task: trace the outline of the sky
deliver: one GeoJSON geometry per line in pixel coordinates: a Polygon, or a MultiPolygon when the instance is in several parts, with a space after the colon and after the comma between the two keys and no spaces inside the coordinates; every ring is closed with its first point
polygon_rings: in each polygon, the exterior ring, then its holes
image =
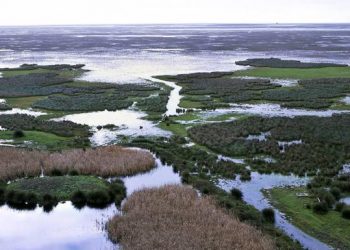
{"type": "Polygon", "coordinates": [[[122,24],[163,23],[277,23],[350,23],[350,0],[1,0],[0,11],[0,26],[17,25],[55,25],[78,24],[122,24]]]}

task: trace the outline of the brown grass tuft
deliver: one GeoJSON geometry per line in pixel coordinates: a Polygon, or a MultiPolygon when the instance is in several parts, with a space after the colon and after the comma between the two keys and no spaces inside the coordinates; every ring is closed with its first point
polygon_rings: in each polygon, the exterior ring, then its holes
{"type": "Polygon", "coordinates": [[[200,250],[205,249],[213,249],[218,250],[225,249],[262,250],[275,248],[271,240],[263,235],[260,231],[242,222],[228,214],[221,209],[209,198],[199,198],[195,190],[189,187],[176,186],[172,185],[156,189],[147,189],[139,191],[131,195],[123,206],[123,215],[117,215],[109,222],[108,227],[109,236],[111,240],[120,242],[124,249],[140,250],[167,249],[196,249],[200,250]]]}
{"type": "Polygon", "coordinates": [[[54,169],[59,170],[65,174],[72,170],[76,170],[82,174],[88,174],[106,177],[112,176],[131,175],[139,172],[143,172],[152,169],[155,164],[152,154],[146,151],[137,150],[115,146],[108,146],[94,149],[89,149],[85,150],[79,149],[67,150],[60,153],[52,153],[41,151],[4,147],[0,147],[0,179],[5,180],[11,180],[31,176],[39,176],[42,170],[48,175],[54,169]]]}

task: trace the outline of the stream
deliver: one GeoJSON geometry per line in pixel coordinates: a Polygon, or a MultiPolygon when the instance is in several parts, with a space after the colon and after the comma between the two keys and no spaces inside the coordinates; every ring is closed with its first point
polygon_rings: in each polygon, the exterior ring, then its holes
{"type": "MultiPolygon", "coordinates": [[[[256,172],[251,172],[251,181],[242,182],[238,175],[235,180],[221,179],[218,182],[218,186],[228,192],[233,188],[238,188],[243,194],[244,201],[261,211],[265,208],[272,207],[267,198],[263,195],[262,190],[266,190],[278,187],[283,187],[288,186],[292,187],[303,186],[307,184],[309,178],[301,178],[294,175],[286,176],[278,174],[260,174],[256,172]]],[[[330,250],[332,248],[313,237],[305,233],[289,222],[285,215],[275,208],[273,208],[275,211],[276,226],[292,238],[300,242],[304,248],[311,250],[330,250]]]]}

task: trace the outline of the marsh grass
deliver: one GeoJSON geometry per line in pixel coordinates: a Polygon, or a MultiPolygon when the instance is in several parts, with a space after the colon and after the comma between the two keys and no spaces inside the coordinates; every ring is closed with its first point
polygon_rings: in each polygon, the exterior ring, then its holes
{"type": "Polygon", "coordinates": [[[200,199],[195,190],[189,187],[173,186],[167,186],[157,189],[147,189],[136,192],[127,199],[123,206],[123,215],[118,215],[111,220],[108,225],[109,237],[114,241],[119,241],[124,249],[209,249],[247,249],[251,250],[258,249],[275,249],[272,241],[264,236],[254,228],[241,222],[237,219],[217,207],[213,200],[205,197],[200,199]]]}
{"type": "Polygon", "coordinates": [[[5,147],[0,147],[0,180],[6,181],[26,177],[30,177],[39,176],[42,171],[46,175],[59,172],[64,175],[72,172],[73,170],[83,175],[94,175],[103,177],[132,175],[133,174],[150,170],[155,166],[155,162],[151,153],[145,151],[130,149],[117,146],[109,146],[93,149],[76,149],[53,153],[43,151],[22,149],[5,147]]]}

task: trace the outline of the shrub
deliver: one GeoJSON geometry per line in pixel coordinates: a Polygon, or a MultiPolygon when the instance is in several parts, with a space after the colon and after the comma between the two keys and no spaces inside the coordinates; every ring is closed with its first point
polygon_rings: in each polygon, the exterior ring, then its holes
{"type": "Polygon", "coordinates": [[[271,208],[266,208],[262,210],[262,212],[263,220],[270,223],[275,223],[275,211],[271,208]]]}
{"type": "Polygon", "coordinates": [[[26,198],[27,204],[28,205],[33,207],[34,206],[35,208],[38,202],[38,198],[36,194],[34,193],[28,193],[26,198]]]}
{"type": "Polygon", "coordinates": [[[87,196],[87,205],[91,207],[98,208],[103,208],[107,206],[111,202],[111,198],[108,192],[106,191],[98,190],[100,191],[93,191],[88,193],[87,196]]]}
{"type": "Polygon", "coordinates": [[[346,204],[342,202],[337,202],[335,206],[335,211],[341,212],[345,206],[346,204]]]}
{"type": "Polygon", "coordinates": [[[330,190],[330,192],[334,197],[336,200],[339,200],[341,195],[341,193],[340,189],[336,187],[332,187],[330,190]]]}
{"type": "Polygon", "coordinates": [[[42,198],[41,204],[43,207],[44,212],[46,212],[48,213],[52,211],[54,207],[58,204],[58,199],[50,194],[44,194],[42,198]]]}
{"type": "Polygon", "coordinates": [[[350,208],[349,207],[345,208],[342,212],[342,217],[346,219],[350,219],[350,208]]]}
{"type": "Polygon", "coordinates": [[[82,191],[78,190],[79,191],[74,192],[71,197],[72,205],[73,203],[74,207],[78,208],[79,209],[85,206],[87,202],[87,200],[86,196],[82,191]]]}
{"type": "Polygon", "coordinates": [[[21,138],[25,136],[24,132],[21,130],[15,130],[13,134],[13,137],[16,138],[21,138]]]}
{"type": "Polygon", "coordinates": [[[324,200],[327,204],[329,208],[332,208],[336,201],[334,196],[329,192],[327,192],[322,195],[322,200],[324,200]]]}
{"type": "Polygon", "coordinates": [[[78,176],[79,174],[79,172],[77,170],[73,169],[69,171],[68,174],[68,175],[73,176],[78,176]]]}
{"type": "Polygon", "coordinates": [[[238,189],[237,188],[233,188],[231,191],[231,195],[236,199],[238,200],[242,200],[243,196],[242,192],[238,189]]]}
{"type": "Polygon", "coordinates": [[[63,175],[62,171],[56,168],[54,168],[55,169],[52,169],[50,174],[52,175],[50,176],[62,176],[63,175]]]}
{"type": "Polygon", "coordinates": [[[184,170],[186,171],[181,172],[182,180],[183,183],[188,183],[189,181],[190,176],[190,172],[188,170],[184,170]]]}
{"type": "Polygon", "coordinates": [[[329,211],[329,207],[327,203],[325,202],[318,202],[314,204],[313,207],[313,211],[316,213],[321,214],[325,214],[329,211]]]}
{"type": "Polygon", "coordinates": [[[114,197],[115,204],[118,206],[120,205],[122,201],[126,196],[126,188],[123,181],[119,179],[117,179],[111,183],[110,186],[110,190],[109,190],[111,198],[112,197],[114,197]]]}

